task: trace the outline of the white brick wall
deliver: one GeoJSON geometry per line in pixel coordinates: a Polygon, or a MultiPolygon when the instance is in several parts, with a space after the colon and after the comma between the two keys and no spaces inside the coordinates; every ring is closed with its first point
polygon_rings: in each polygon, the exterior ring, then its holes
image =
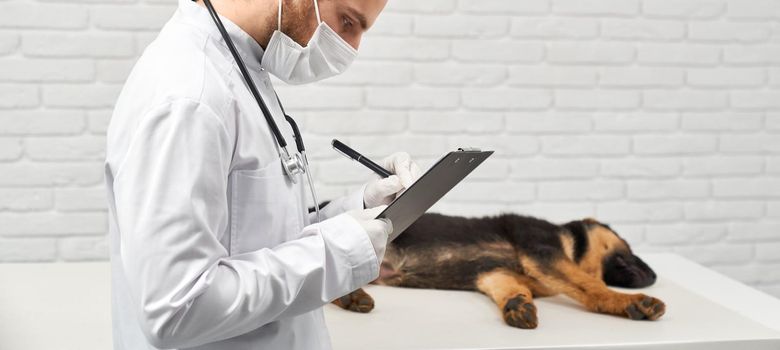
{"type": "MultiPolygon", "coordinates": [[[[675,251],[780,297],[780,0],[390,0],[388,8],[363,42],[359,59],[347,74],[310,87],[279,86],[280,95],[303,126],[321,196],[333,197],[369,178],[370,174],[329,149],[330,138],[337,137],[376,158],[397,150],[408,150],[425,167],[446,150],[463,144],[497,150],[495,155],[435,208],[446,213],[474,216],[509,211],[537,215],[560,222],[592,215],[611,224],[640,251],[675,251]]],[[[106,259],[106,214],[101,171],[106,126],[114,101],[133,62],[176,7],[174,0],[0,0],[0,261],[69,261],[106,259]]]]}

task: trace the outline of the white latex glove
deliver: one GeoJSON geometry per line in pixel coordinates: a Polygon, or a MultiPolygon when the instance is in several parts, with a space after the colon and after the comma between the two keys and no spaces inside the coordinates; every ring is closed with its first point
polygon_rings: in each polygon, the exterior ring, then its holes
{"type": "Polygon", "coordinates": [[[418,165],[413,161],[408,153],[404,152],[396,152],[387,157],[382,160],[381,165],[394,174],[386,178],[382,178],[377,175],[377,178],[368,183],[364,192],[364,204],[366,208],[372,208],[381,205],[385,205],[391,202],[421,176],[421,171],[418,165]]]}
{"type": "Polygon", "coordinates": [[[377,219],[374,218],[386,208],[386,204],[369,209],[358,209],[347,211],[346,214],[356,219],[366,232],[372,244],[376,254],[378,262],[381,264],[384,256],[388,239],[393,229],[391,221],[387,218],[377,219]]]}

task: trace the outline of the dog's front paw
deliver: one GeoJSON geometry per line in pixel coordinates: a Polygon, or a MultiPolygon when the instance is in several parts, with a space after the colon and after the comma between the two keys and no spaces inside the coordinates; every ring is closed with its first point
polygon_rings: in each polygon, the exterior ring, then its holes
{"type": "Polygon", "coordinates": [[[354,291],[349,294],[337,299],[333,301],[334,304],[344,309],[356,312],[365,313],[370,312],[374,307],[374,301],[372,297],[368,294],[361,288],[354,291]]]}
{"type": "Polygon", "coordinates": [[[659,299],[642,294],[638,294],[632,297],[632,301],[625,309],[625,313],[628,318],[635,320],[641,320],[646,319],[651,320],[655,320],[661,317],[665,312],[665,304],[659,299]]]}
{"type": "Polygon", "coordinates": [[[522,295],[518,295],[509,299],[508,299],[503,309],[503,316],[506,323],[511,326],[526,329],[533,329],[537,327],[538,323],[537,314],[537,310],[534,304],[529,301],[522,295]]]}

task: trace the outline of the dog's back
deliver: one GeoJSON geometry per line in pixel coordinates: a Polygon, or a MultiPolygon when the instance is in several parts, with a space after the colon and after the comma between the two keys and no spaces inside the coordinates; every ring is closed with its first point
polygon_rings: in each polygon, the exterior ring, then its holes
{"type": "Polygon", "coordinates": [[[521,254],[547,260],[561,257],[564,253],[560,237],[566,230],[562,227],[540,219],[512,214],[504,214],[490,217],[474,218],[456,217],[432,213],[424,215],[388,246],[383,265],[382,277],[394,277],[389,279],[380,278],[379,284],[395,285],[406,287],[448,289],[475,290],[478,274],[500,268],[505,268],[521,274],[525,272],[519,262],[521,254]]]}

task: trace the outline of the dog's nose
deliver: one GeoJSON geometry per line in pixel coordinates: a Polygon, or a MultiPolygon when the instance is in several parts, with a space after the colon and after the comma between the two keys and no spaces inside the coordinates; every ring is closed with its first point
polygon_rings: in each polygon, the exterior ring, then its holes
{"type": "Polygon", "coordinates": [[[655,282],[657,277],[656,273],[655,272],[651,270],[651,278],[653,282],[655,282]]]}

